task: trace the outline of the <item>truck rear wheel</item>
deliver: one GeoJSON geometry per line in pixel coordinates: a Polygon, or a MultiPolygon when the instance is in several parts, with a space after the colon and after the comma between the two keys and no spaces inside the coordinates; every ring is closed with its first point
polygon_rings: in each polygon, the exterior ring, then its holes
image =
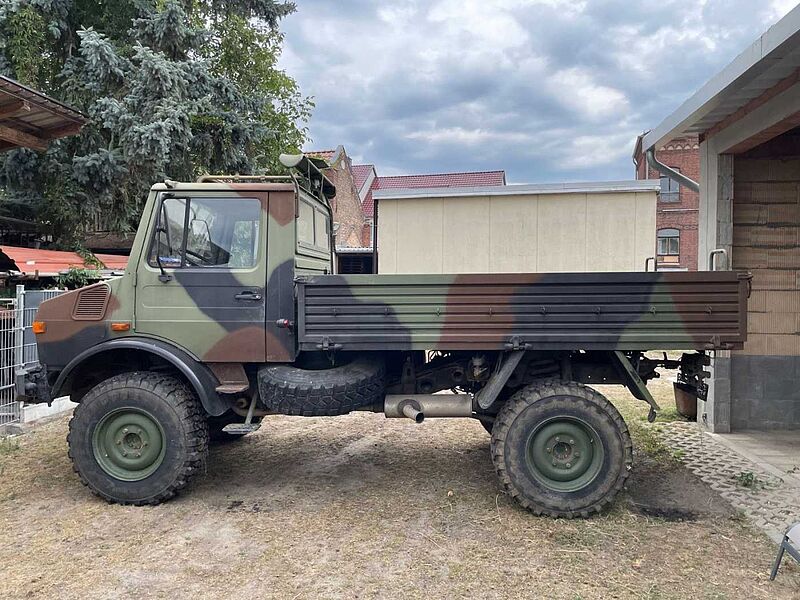
{"type": "Polygon", "coordinates": [[[528,386],[513,395],[499,412],[492,431],[491,454],[497,474],[506,491],[522,506],[538,515],[569,518],[586,517],[607,507],[623,487],[632,466],[632,444],[627,427],[618,411],[606,398],[596,391],[578,383],[551,381],[528,386]]]}
{"type": "Polygon", "coordinates": [[[171,498],[197,474],[204,470],[208,447],[208,427],[204,412],[194,393],[181,381],[171,376],[145,372],[133,372],[112,377],[90,390],[76,408],[70,423],[68,438],[69,454],[75,471],[92,492],[110,502],[135,505],[158,504],[171,498]]]}

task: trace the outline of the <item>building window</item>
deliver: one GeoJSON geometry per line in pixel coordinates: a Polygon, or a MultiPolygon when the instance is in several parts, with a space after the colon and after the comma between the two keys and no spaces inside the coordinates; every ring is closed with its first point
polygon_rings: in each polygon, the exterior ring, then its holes
{"type": "MultiPolygon", "coordinates": [[[[671,202],[673,203],[680,202],[680,185],[675,181],[665,176],[661,176],[660,181],[660,200],[663,202],[671,202]]],[[[672,167],[671,168],[680,173],[680,169],[672,167]]]]}
{"type": "Polygon", "coordinates": [[[658,231],[657,238],[657,252],[659,257],[677,257],[680,253],[680,232],[676,229],[663,229],[658,231]]]}

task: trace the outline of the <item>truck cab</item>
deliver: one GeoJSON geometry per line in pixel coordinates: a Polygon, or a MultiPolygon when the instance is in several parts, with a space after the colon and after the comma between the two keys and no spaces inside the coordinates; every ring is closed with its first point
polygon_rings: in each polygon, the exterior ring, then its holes
{"type": "Polygon", "coordinates": [[[294,361],[298,351],[292,324],[295,317],[294,278],[299,275],[323,275],[333,272],[331,199],[336,189],[321,171],[322,161],[287,156],[294,169],[291,177],[244,177],[206,176],[193,183],[164,182],[151,187],[124,276],[62,295],[42,305],[36,319],[42,326],[37,338],[40,361],[45,367],[50,388],[46,396],[71,394],[76,401],[106,373],[98,364],[119,354],[116,350],[136,341],[180,353],[194,371],[233,372],[230,366],[294,361]],[[87,351],[93,354],[93,360],[74,361],[87,351]]]}

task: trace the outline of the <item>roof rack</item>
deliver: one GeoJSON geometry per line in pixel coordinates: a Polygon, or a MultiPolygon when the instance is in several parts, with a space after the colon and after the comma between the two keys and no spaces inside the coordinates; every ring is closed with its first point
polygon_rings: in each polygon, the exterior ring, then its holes
{"type": "Polygon", "coordinates": [[[213,175],[207,174],[197,178],[197,183],[223,183],[246,182],[279,182],[277,181],[293,182],[293,177],[286,175],[213,175]]]}
{"type": "Polygon", "coordinates": [[[323,159],[319,159],[301,154],[295,155],[281,154],[279,160],[283,166],[290,170],[290,173],[300,186],[315,196],[325,204],[329,204],[331,199],[336,196],[336,186],[324,175],[323,170],[329,169],[330,165],[323,159]],[[300,175],[299,180],[296,175],[300,175]]]}

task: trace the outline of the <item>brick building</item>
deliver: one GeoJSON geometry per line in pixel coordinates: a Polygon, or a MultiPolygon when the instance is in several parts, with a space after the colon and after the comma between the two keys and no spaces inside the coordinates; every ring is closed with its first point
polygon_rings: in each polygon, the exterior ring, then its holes
{"type": "Polygon", "coordinates": [[[340,145],[337,149],[331,150],[306,152],[306,154],[326,160],[330,164],[330,169],[326,171],[326,176],[336,185],[336,196],[331,202],[334,215],[334,223],[335,241],[337,249],[344,248],[358,248],[363,246],[362,237],[365,222],[361,199],[351,158],[347,154],[345,148],[340,145]]]}
{"type": "MultiPolygon", "coordinates": [[[[698,255],[699,194],[681,186],[649,167],[642,146],[642,136],[638,136],[633,157],[636,168],[636,180],[661,178],[661,191],[657,208],[657,244],[656,252],[659,270],[698,270],[698,255]]],[[[656,149],[656,157],[659,161],[697,181],[700,175],[699,140],[697,136],[687,136],[674,139],[656,149]]]]}

